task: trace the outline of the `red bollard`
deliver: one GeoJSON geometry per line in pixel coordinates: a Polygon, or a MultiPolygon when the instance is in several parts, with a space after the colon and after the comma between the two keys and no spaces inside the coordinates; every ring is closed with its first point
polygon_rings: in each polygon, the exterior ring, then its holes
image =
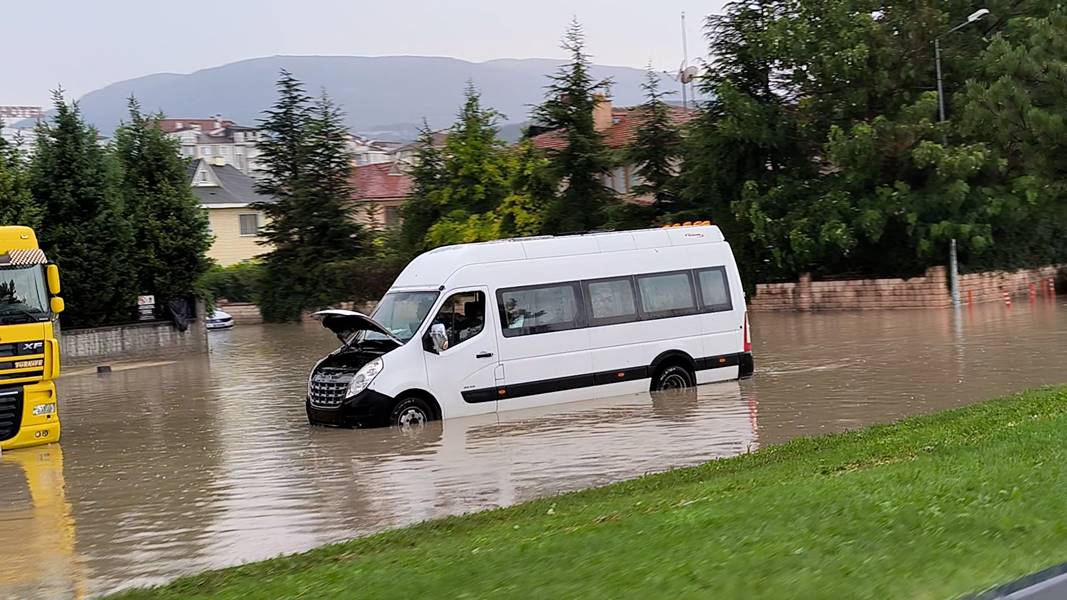
{"type": "Polygon", "coordinates": [[[968,289],[967,294],[967,302],[968,306],[974,305],[973,304],[973,290],[968,289]]]}
{"type": "Polygon", "coordinates": [[[1037,298],[1037,287],[1035,283],[1029,283],[1029,298],[1031,303],[1035,303],[1037,298]]]}
{"type": "Polygon", "coordinates": [[[1049,295],[1054,297],[1056,295],[1055,284],[1055,279],[1052,277],[1048,277],[1048,287],[1049,295]]]}
{"type": "Polygon", "coordinates": [[[1012,300],[1010,295],[1007,290],[1002,290],[1004,301],[1006,307],[1010,308],[1012,305],[1012,300]]]}

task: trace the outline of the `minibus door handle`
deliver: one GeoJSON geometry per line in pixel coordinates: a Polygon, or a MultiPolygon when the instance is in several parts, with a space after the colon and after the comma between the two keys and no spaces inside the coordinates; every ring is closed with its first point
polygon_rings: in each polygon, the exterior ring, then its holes
{"type": "Polygon", "coordinates": [[[476,358],[489,358],[493,356],[493,352],[484,351],[477,354],[476,353],[476,358]]]}

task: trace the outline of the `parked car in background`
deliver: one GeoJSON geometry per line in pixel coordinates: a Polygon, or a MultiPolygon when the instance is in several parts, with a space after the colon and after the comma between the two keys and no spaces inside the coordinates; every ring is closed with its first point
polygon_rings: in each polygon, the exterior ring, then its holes
{"type": "Polygon", "coordinates": [[[233,317],[229,314],[215,307],[206,319],[206,327],[210,330],[225,329],[232,328],[234,325],[233,317]]]}

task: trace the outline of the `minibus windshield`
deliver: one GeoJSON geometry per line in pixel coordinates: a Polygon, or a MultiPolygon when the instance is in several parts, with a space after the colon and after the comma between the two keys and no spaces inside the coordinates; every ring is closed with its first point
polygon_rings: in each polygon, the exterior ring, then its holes
{"type": "MultiPolygon", "coordinates": [[[[425,319],[439,294],[437,291],[420,291],[416,292],[392,292],[386,294],[376,308],[371,317],[404,343],[410,340],[425,319]]],[[[362,340],[388,340],[386,336],[376,332],[365,331],[362,340]]]]}

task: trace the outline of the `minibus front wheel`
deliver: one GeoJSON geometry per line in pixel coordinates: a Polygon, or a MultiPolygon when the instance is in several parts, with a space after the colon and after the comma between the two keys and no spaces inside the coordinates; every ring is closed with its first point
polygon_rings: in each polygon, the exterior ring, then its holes
{"type": "Polygon", "coordinates": [[[668,391],[681,390],[693,387],[695,383],[695,379],[693,374],[690,370],[683,366],[675,364],[663,366],[652,379],[651,391],[668,391]]]}
{"type": "Polygon", "coordinates": [[[421,398],[410,396],[400,400],[393,408],[389,417],[389,425],[403,429],[421,427],[436,417],[429,404],[421,398]]]}

